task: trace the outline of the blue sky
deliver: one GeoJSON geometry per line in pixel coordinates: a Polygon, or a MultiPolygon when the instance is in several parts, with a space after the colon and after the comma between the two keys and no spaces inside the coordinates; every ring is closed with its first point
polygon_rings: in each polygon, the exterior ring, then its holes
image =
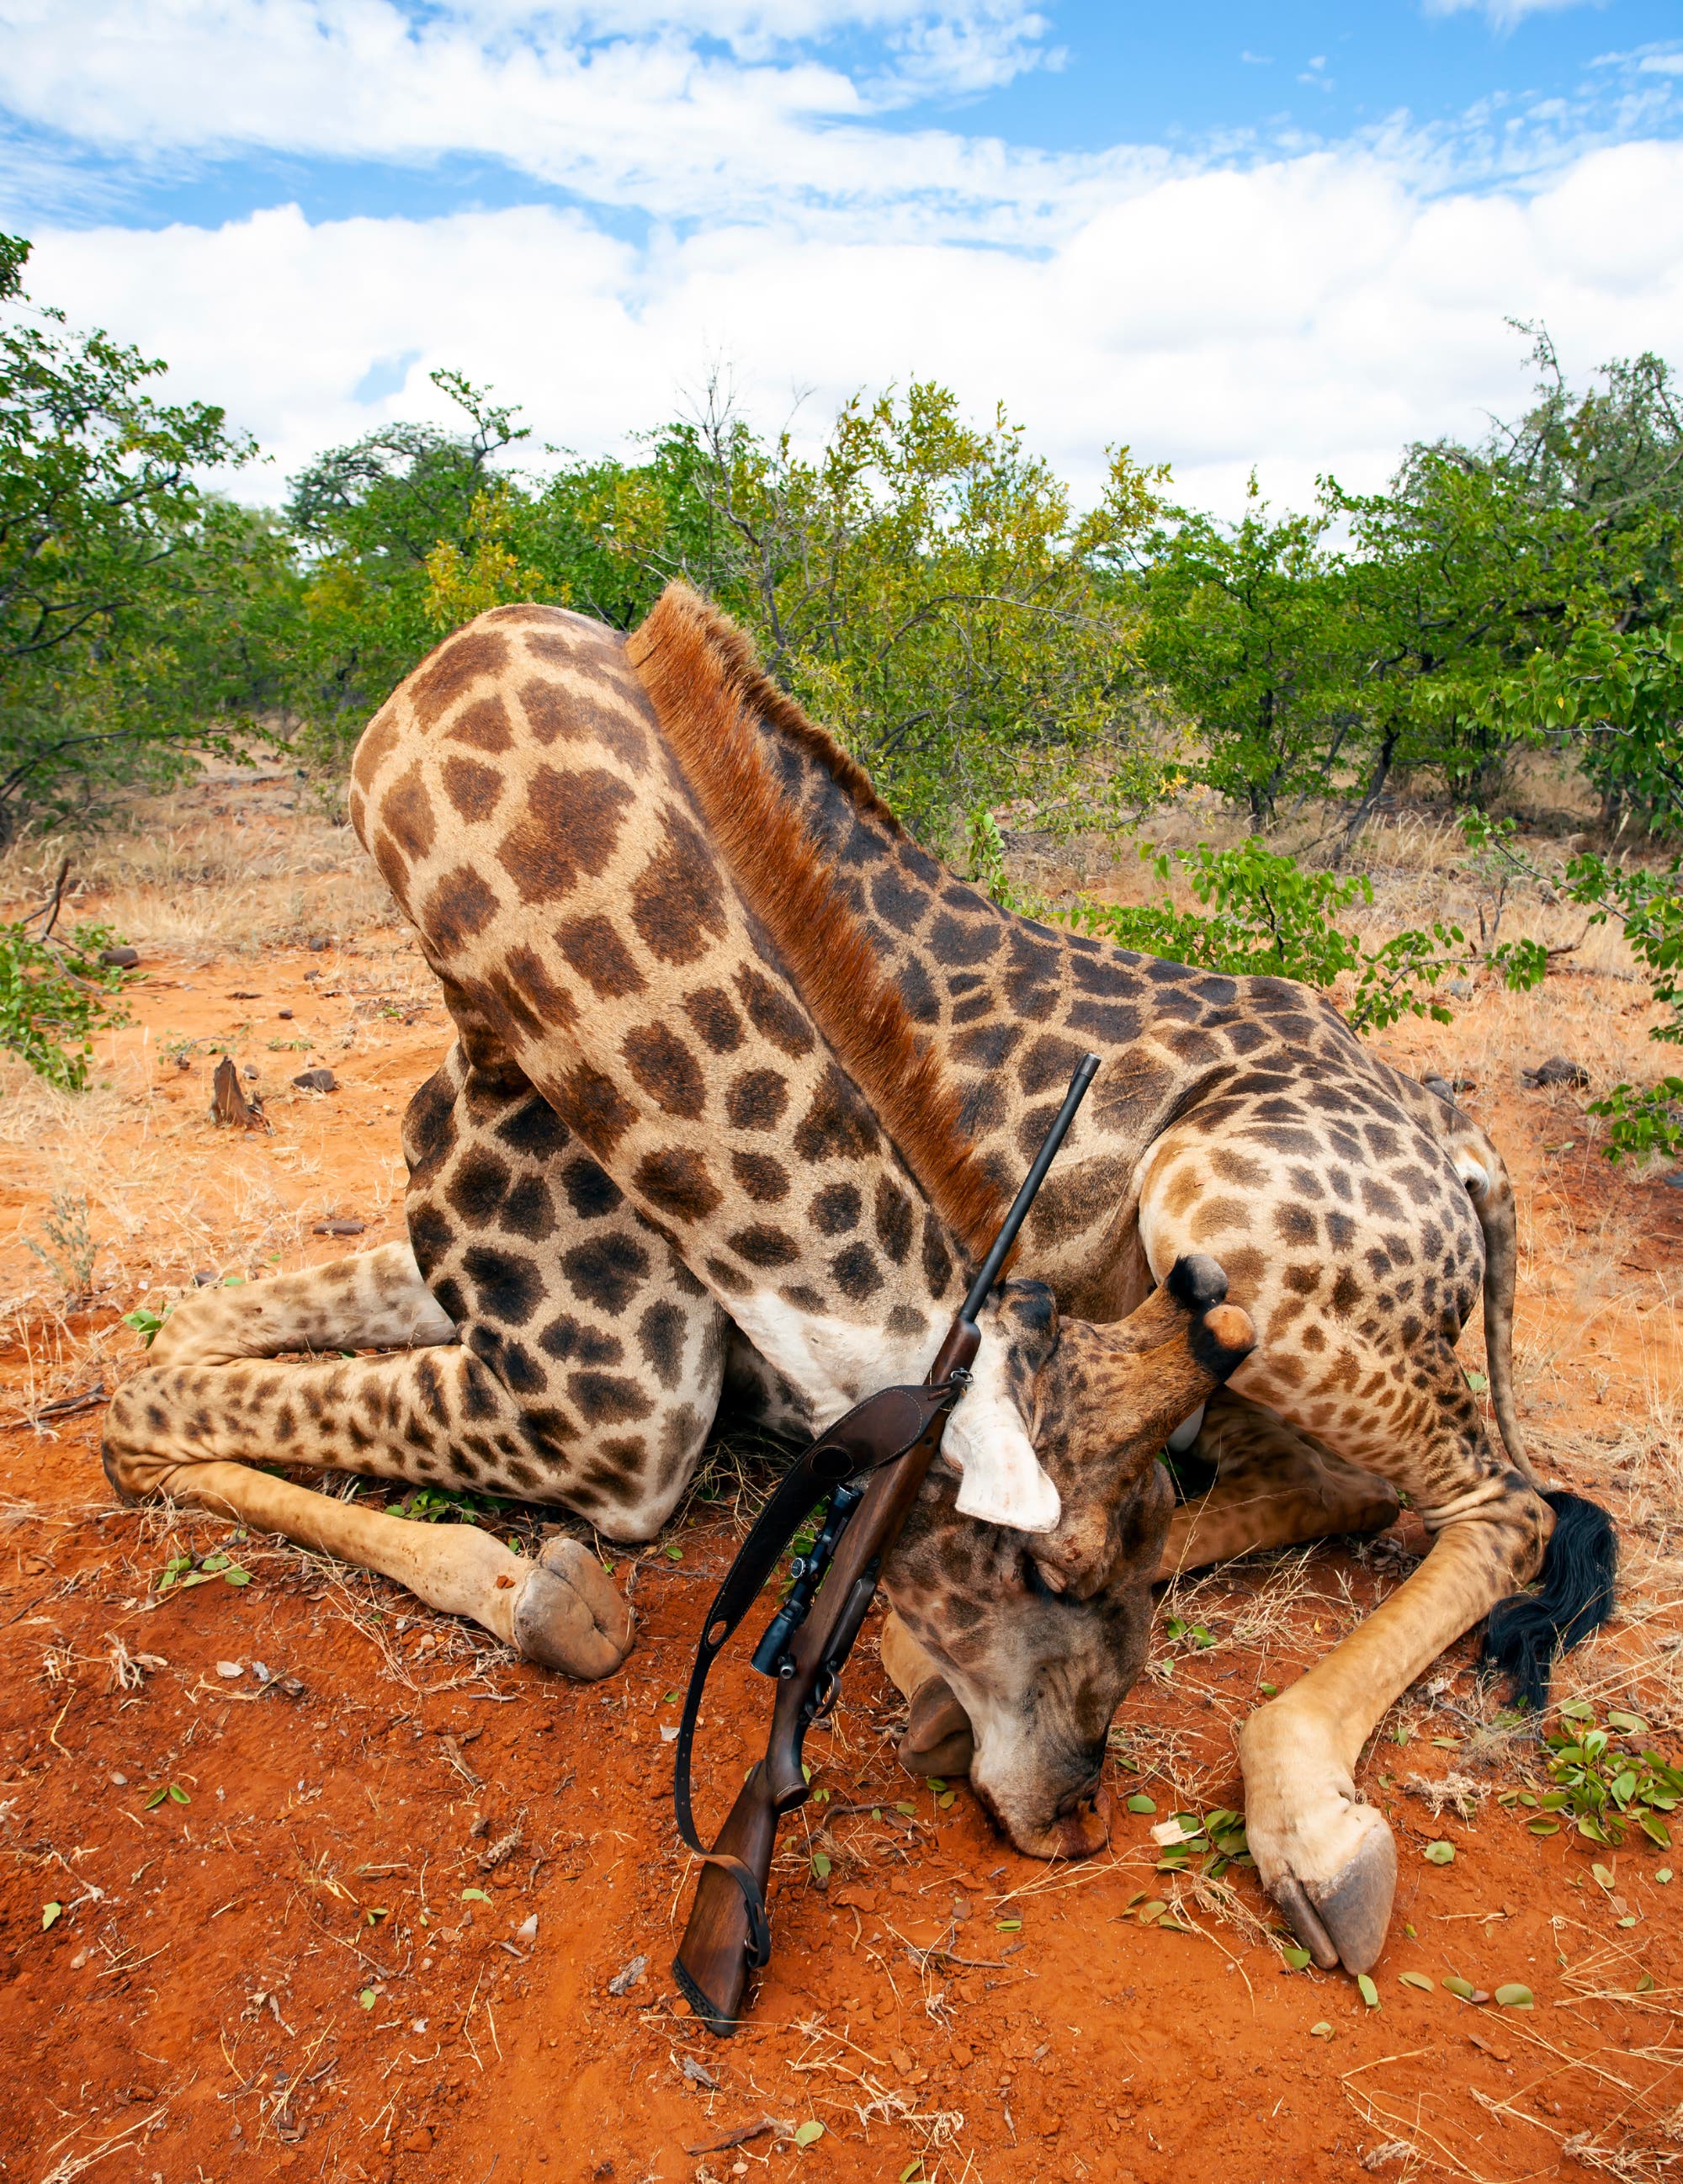
{"type": "Polygon", "coordinates": [[[170,358],[182,390],[220,398],[273,453],[248,489],[268,493],[315,448],[391,415],[437,412],[427,369],[453,364],[522,403],[545,437],[594,448],[670,412],[723,370],[754,415],[813,433],[853,388],[931,372],[984,410],[1002,398],[1078,484],[1090,489],[1112,440],[1173,462],[1189,491],[1231,502],[1254,461],[1272,491],[1301,498],[1319,468],[1374,482],[1411,435],[1467,430],[1524,393],[1524,351],[1504,318],[1546,317],[1574,369],[1647,345],[1683,358],[1683,16],[1675,0],[1279,0],[1275,5],[1013,5],[1013,0],[0,0],[0,214],[37,239],[37,290],[170,358]]]}

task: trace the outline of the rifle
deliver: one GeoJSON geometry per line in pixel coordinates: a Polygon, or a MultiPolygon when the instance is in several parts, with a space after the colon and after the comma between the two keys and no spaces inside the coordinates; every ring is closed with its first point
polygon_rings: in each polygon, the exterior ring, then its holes
{"type": "Polygon", "coordinates": [[[833,1706],[842,1669],[876,1591],[882,1566],[918,1495],[980,1345],[978,1318],[1101,1061],[1090,1053],[1078,1064],[1063,1103],[922,1385],[882,1389],[828,1429],[794,1460],[748,1536],[713,1600],[697,1650],[675,1752],[674,1801],[681,1837],[705,1863],[672,1972],[699,2021],[722,2037],[736,2031],[750,1972],[770,1961],[771,1939],[765,1897],[779,1819],[808,1796],[801,1756],[805,1731],[833,1706]],[[777,1682],[766,1757],[752,1769],[711,1850],[697,1839],[691,1802],[689,1761],[702,1694],[711,1664],[765,1585],[789,1540],[820,1501],[828,1504],[812,1550],[794,1560],[792,1587],[755,1649],[752,1666],[777,1682]]]}

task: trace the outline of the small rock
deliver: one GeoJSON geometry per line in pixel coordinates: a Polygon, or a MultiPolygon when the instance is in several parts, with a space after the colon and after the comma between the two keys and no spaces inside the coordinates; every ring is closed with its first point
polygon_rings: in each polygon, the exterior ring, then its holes
{"type": "Polygon", "coordinates": [[[416,2127],[401,2141],[401,2150],[410,2153],[426,2153],[431,2151],[433,2144],[432,2134],[430,2129],[423,2126],[416,2127]]]}
{"type": "Polygon", "coordinates": [[[334,1237],[350,1237],[364,1234],[367,1224],[359,1219],[345,1218],[331,1220],[314,1225],[313,1233],[317,1235],[334,1237]]]}
{"type": "Polygon", "coordinates": [[[646,1970],[648,1959],[646,1955],[638,1955],[631,1959],[608,1983],[608,1993],[616,1997],[623,1996],[641,1981],[646,1970]]]}
{"type": "Polygon", "coordinates": [[[423,2034],[427,2031],[428,2020],[425,2018],[418,2018],[411,2022],[410,2030],[416,2034],[423,2034]]]}
{"type": "Polygon", "coordinates": [[[125,1774],[119,1771],[113,1771],[109,1777],[111,1785],[120,1787],[126,1786],[128,1779],[125,1774]]]}
{"type": "Polygon", "coordinates": [[[220,1277],[215,1270],[200,1269],[194,1272],[192,1280],[195,1287],[204,1288],[216,1285],[220,1277]]]}
{"type": "Polygon", "coordinates": [[[220,1661],[215,1664],[217,1674],[223,1679],[231,1680],[239,1679],[244,1672],[241,1663],[231,1661],[220,1661]]]}
{"type": "Polygon", "coordinates": [[[710,2090],[718,2090],[719,2081],[696,2057],[688,2054],[683,2057],[681,2066],[682,2073],[685,2078],[710,2090]]]}
{"type": "Polygon", "coordinates": [[[1473,998],[1475,989],[1472,983],[1463,978],[1454,978],[1447,982],[1446,991],[1456,998],[1464,1000],[1473,998]]]}
{"type": "Polygon", "coordinates": [[[132,970],[139,966],[140,960],[139,951],[132,945],[121,945],[103,950],[98,960],[103,967],[132,970]]]}
{"type": "Polygon", "coordinates": [[[527,1918],[516,1930],[516,1940],[529,1943],[535,1940],[538,1928],[538,1914],[534,1914],[527,1918]]]}
{"type": "Polygon", "coordinates": [[[1529,1085],[1540,1089],[1563,1086],[1584,1087],[1590,1083],[1589,1072],[1582,1065],[1566,1056],[1557,1055],[1547,1059],[1535,1070],[1522,1070],[1522,1080],[1529,1085]]]}
{"type": "Polygon", "coordinates": [[[305,983],[314,983],[318,982],[321,974],[318,970],[313,969],[306,972],[304,975],[305,983]]]}
{"type": "Polygon", "coordinates": [[[292,1082],[296,1088],[325,1094],[337,1089],[337,1081],[332,1070],[324,1067],[317,1067],[300,1072],[293,1078],[292,1082]]]}
{"type": "Polygon", "coordinates": [[[1663,1181],[1670,1188],[1683,1190],[1683,1170],[1680,1170],[1665,1177],[1663,1181]]]}
{"type": "Polygon", "coordinates": [[[266,1664],[260,1661],[254,1659],[252,1664],[253,1672],[259,1683],[266,1684],[271,1680],[271,1674],[266,1664]]]}
{"type": "Polygon", "coordinates": [[[308,948],[312,952],[326,952],[330,949],[332,944],[330,937],[323,935],[313,937],[308,941],[308,948]]]}
{"type": "Polygon", "coordinates": [[[290,1008],[282,1008],[278,1011],[278,1017],[282,1020],[293,1020],[294,1011],[290,1008]]]}
{"type": "Polygon", "coordinates": [[[85,1947],[71,1958],[69,1968],[73,1971],[83,1968],[89,1960],[92,1950],[85,1947]]]}

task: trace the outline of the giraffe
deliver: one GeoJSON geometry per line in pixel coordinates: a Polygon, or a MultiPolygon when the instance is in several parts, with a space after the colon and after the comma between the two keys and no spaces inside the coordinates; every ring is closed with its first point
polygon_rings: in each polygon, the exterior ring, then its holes
{"type": "MultiPolygon", "coordinates": [[[[1319,1963],[1363,1970],[1383,1947],[1396,1872],[1390,1831],[1354,1790],[1355,1758],[1382,1711],[1441,1650],[1538,1572],[1556,1529],[1597,1533],[1600,1512],[1541,1490],[1524,1455],[1512,1391],[1514,1206],[1499,1153],[1468,1117],[1364,1050],[1329,1004],[1285,980],[1219,976],[1116,950],[1000,911],[904,833],[859,768],[761,672],[745,638],[703,599],[675,584],[630,638],[556,607],[497,608],[441,644],[370,723],[352,765],[351,815],[442,983],[459,1045],[405,1117],[410,1244],[182,1306],[111,1407],[105,1462],[121,1490],[178,1492],[389,1569],[438,1607],[475,1614],[532,1657],[583,1674],[609,1673],[631,1643],[630,1617],[583,1549],[558,1542],[530,1569],[250,1470],[250,1453],[562,1500],[612,1537],[648,1537],[683,1493],[727,1384],[774,1427],[814,1432],[879,1384],[920,1377],[1081,1050],[1105,1064],[1027,1227],[932,1479],[885,1572],[884,1665],[911,1702],[907,1764],[958,1771],[1021,1848],[1071,1855],[1103,1839],[1096,1781],[1109,1720],[1143,1658],[1149,1585],[1163,1572],[1271,1543],[1390,1522],[1406,1491],[1435,1536],[1426,1561],[1350,1638],[1247,1722],[1240,1742],[1250,1840],[1262,1882],[1319,1963]],[[1482,1292],[1498,1450],[1452,1353],[1482,1292]],[[1156,1451],[1166,1437],[1214,1467],[1211,1491],[1174,1514],[1156,1451]],[[291,1364],[254,1362],[324,1347],[387,1354],[291,1364]]],[[[1504,1642],[1535,1685],[1558,1628],[1575,1637],[1606,1598],[1582,1573],[1541,1604],[1507,1602],[1504,1642]]]]}

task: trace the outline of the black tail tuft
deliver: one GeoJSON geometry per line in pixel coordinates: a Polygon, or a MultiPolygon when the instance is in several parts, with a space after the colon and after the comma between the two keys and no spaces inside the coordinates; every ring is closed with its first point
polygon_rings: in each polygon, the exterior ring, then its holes
{"type": "Polygon", "coordinates": [[[1483,1663],[1512,1678],[1513,1698],[1540,1712],[1546,1706],[1552,1662],[1558,1652],[1569,1650],[1609,1619],[1614,1610],[1618,1545],[1612,1518],[1598,1505],[1563,1490],[1550,1490],[1543,1496],[1556,1514],[1556,1528],[1546,1547],[1536,1590],[1499,1602],[1490,1612],[1484,1642],[1483,1663]]]}

